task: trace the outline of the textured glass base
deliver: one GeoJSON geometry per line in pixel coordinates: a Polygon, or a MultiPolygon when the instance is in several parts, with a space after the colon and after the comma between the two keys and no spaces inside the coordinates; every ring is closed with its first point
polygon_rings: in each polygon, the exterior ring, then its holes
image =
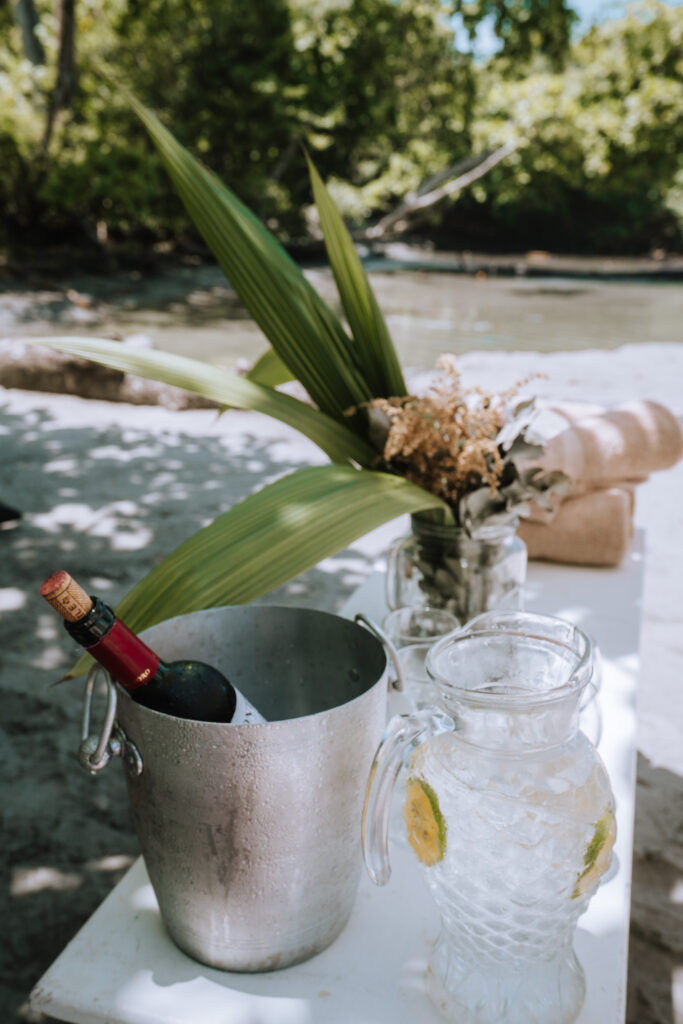
{"type": "Polygon", "coordinates": [[[427,989],[430,999],[446,1020],[455,1024],[571,1024],[580,1012],[585,994],[585,981],[583,971],[574,953],[570,949],[559,959],[532,963],[512,960],[507,963],[493,962],[486,964],[467,962],[453,954],[449,946],[447,933],[442,933],[431,956],[427,974],[427,989]]]}

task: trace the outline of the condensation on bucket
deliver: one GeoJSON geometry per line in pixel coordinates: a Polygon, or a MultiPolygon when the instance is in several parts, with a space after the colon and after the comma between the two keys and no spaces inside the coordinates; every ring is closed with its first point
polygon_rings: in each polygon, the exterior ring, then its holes
{"type": "Polygon", "coordinates": [[[128,778],[129,797],[145,860],[166,927],[179,948],[211,966],[240,971],[267,971],[304,960],[327,946],[341,932],[352,910],[361,869],[360,824],[364,792],[372,759],[382,735],[386,716],[386,658],[381,644],[360,626],[328,613],[269,606],[244,606],[198,612],[155,626],[142,635],[165,658],[197,656],[221,669],[269,721],[264,724],[234,726],[174,719],[143,708],[124,694],[119,695],[119,722],[142,754],[144,769],[140,778],[128,778]]]}

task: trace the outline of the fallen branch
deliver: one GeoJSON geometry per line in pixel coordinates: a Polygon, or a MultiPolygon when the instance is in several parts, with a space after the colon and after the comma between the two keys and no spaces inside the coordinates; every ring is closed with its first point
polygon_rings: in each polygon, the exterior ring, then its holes
{"type": "Polygon", "coordinates": [[[407,219],[452,196],[484,176],[499,163],[518,149],[521,144],[520,139],[507,143],[477,160],[476,165],[454,179],[428,192],[412,196],[395,210],[381,218],[376,224],[366,229],[361,237],[365,240],[372,241],[383,238],[393,229],[394,234],[407,228],[407,219]]]}
{"type": "Polygon", "coordinates": [[[410,204],[415,197],[420,197],[430,192],[456,176],[460,176],[473,169],[493,153],[489,150],[475,155],[471,154],[435,174],[422,183],[417,190],[406,195],[404,202],[410,204]]]}

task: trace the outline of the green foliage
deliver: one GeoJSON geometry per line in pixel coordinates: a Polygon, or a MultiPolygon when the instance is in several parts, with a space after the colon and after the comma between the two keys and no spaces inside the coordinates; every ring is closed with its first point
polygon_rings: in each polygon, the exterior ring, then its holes
{"type": "Polygon", "coordinates": [[[372,397],[382,396],[386,397],[406,394],[406,386],[396,353],[383,316],[370,285],[352,240],[331,197],[311,160],[307,158],[316,206],[318,211],[328,256],[342,304],[358,353],[357,361],[364,381],[368,384],[372,397]]]}
{"type": "MultiPolygon", "coordinates": [[[[366,390],[369,383],[357,374],[358,367],[370,365],[380,394],[404,383],[396,353],[380,312],[345,227],[310,159],[309,169],[349,322],[354,327],[351,340],[332,311],[308,284],[299,269],[247,207],[172,136],[151,111],[131,96],[128,100],[151,136],[185,205],[219,261],[232,275],[238,293],[263,328],[280,360],[261,360],[260,374],[280,376],[285,364],[304,368],[298,377],[311,394],[323,395],[328,412],[278,392],[272,385],[255,382],[191,359],[159,351],[140,350],[103,339],[67,337],[25,340],[186,388],[216,400],[266,413],[300,430],[321,447],[337,465],[299,471],[268,486],[238,504],[168,555],[127,597],[119,610],[136,629],[181,612],[252,600],[318,562],[366,532],[404,512],[431,510],[450,522],[453,515],[439,497],[392,473],[370,471],[375,465],[385,468],[369,437],[367,420],[357,417],[352,430],[345,409],[351,395],[358,403],[365,395],[352,393],[355,381],[366,390]]],[[[86,669],[87,655],[75,667],[77,673],[86,669]]]]}
{"type": "Polygon", "coordinates": [[[466,29],[473,40],[481,23],[486,20],[491,21],[494,32],[502,45],[495,63],[515,73],[523,65],[539,55],[547,57],[556,68],[563,66],[569,47],[572,26],[577,20],[577,16],[565,0],[453,0],[453,11],[462,17],[466,29]]]}
{"type": "Polygon", "coordinates": [[[308,144],[324,177],[334,176],[360,186],[383,176],[382,202],[419,183],[429,171],[436,150],[444,160],[453,152],[467,150],[473,91],[460,85],[468,79],[469,62],[458,57],[439,0],[335,0],[265,0],[254,6],[238,0],[80,0],[77,31],[78,87],[73,109],[61,117],[48,154],[40,151],[49,95],[54,82],[59,31],[47,0],[38,0],[41,38],[47,50],[47,67],[33,68],[23,56],[19,29],[12,25],[0,45],[0,94],[12,105],[9,116],[0,111],[0,153],[7,153],[0,170],[0,197],[19,227],[38,230],[79,227],[94,235],[98,223],[115,236],[179,237],[188,225],[157,157],[150,153],[143,131],[110,81],[122,81],[173,125],[175,135],[248,204],[283,239],[306,233],[303,212],[310,203],[310,187],[301,165],[301,142],[308,144]]]}
{"type": "Polygon", "coordinates": [[[675,248],[681,242],[680,195],[680,155],[683,149],[683,10],[651,1],[631,10],[627,17],[595,28],[573,48],[564,73],[537,70],[515,81],[490,69],[486,92],[475,130],[479,145],[494,146],[507,139],[513,128],[526,134],[527,144],[474,188],[467,203],[455,204],[454,215],[461,218],[470,214],[478,225],[489,220],[490,230],[512,243],[514,239],[552,249],[586,249],[594,251],[633,251],[657,244],[675,248]]]}
{"type": "Polygon", "coordinates": [[[263,0],[258,4],[220,0],[79,0],[76,46],[79,79],[72,110],[59,113],[49,148],[43,146],[49,98],[56,76],[58,29],[51,0],[35,0],[45,65],[33,65],[24,56],[12,4],[0,5],[0,205],[5,213],[0,232],[30,242],[54,235],[137,240],[140,244],[184,237],[191,229],[162,165],[114,81],[125,83],[172,127],[178,140],[213,170],[284,243],[320,231],[300,148],[305,144],[343,215],[357,226],[376,218],[468,154],[493,149],[512,134],[528,143],[472,188],[432,213],[426,227],[444,245],[635,251],[654,245],[679,247],[683,220],[683,172],[680,167],[683,9],[652,0],[570,44],[573,14],[567,0],[263,0]],[[500,52],[480,66],[454,46],[454,15],[473,33],[488,19],[500,41],[500,52]]]}
{"type": "Polygon", "coordinates": [[[160,165],[149,157],[149,146],[138,122],[122,96],[100,75],[116,65],[111,24],[125,5],[125,0],[110,0],[105,7],[97,0],[79,0],[77,27],[78,85],[72,110],[59,113],[50,146],[46,149],[44,143],[49,97],[55,83],[58,46],[58,25],[47,0],[39,0],[36,6],[40,17],[38,32],[46,54],[46,65],[33,66],[23,55],[21,35],[16,24],[9,27],[0,46],[0,112],[0,151],[9,155],[0,166],[0,205],[6,206],[9,216],[2,227],[29,240],[63,232],[94,237],[98,222],[110,225],[117,233],[160,236],[180,225],[180,220],[173,221],[172,210],[181,211],[178,202],[172,199],[169,212],[169,188],[159,187],[162,175],[160,165]]]}
{"type": "Polygon", "coordinates": [[[293,136],[289,96],[295,83],[293,67],[294,39],[286,0],[261,0],[256,5],[235,0],[132,0],[111,24],[116,47],[115,74],[174,126],[174,134],[229,186],[239,188],[242,199],[264,218],[277,210],[278,189],[271,186],[272,170],[293,136]]]}
{"type": "MultiPolygon", "coordinates": [[[[329,465],[297,470],[243,500],[179,546],[139,582],[115,610],[136,632],[179,614],[229,604],[247,603],[317,564],[352,543],[355,539],[397,516],[426,509],[443,510],[442,501],[403,478],[382,472],[359,471],[347,466],[329,465]]],[[[92,658],[85,653],[70,674],[76,675],[87,670],[92,658]]]]}
{"type": "MultiPolygon", "coordinates": [[[[156,350],[139,349],[106,339],[62,336],[46,338],[24,338],[24,342],[41,345],[84,358],[91,359],[111,368],[136,374],[190,390],[219,402],[235,407],[251,409],[276,418],[308,436],[335,462],[352,461],[360,465],[372,465],[377,462],[377,454],[373,448],[349,429],[342,413],[336,420],[305,403],[277,391],[271,386],[242,378],[236,374],[184,356],[156,350]]],[[[316,349],[311,349],[312,360],[316,349]]]]}
{"type": "Polygon", "coordinates": [[[299,79],[306,84],[305,100],[298,114],[298,132],[305,133],[323,179],[346,181],[363,195],[355,211],[359,220],[418,187],[436,168],[468,153],[475,91],[471,61],[454,48],[454,33],[441,0],[294,0],[293,5],[299,79]]]}

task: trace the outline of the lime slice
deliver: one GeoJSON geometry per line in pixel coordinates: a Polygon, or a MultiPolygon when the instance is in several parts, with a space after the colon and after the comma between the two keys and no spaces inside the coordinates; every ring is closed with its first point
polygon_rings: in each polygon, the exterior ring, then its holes
{"type": "Polygon", "coordinates": [[[586,849],[584,857],[584,869],[578,876],[572,895],[573,899],[586,895],[597,883],[609,867],[611,853],[616,837],[616,820],[612,810],[608,809],[597,822],[593,836],[586,849]]]}
{"type": "Polygon", "coordinates": [[[410,777],[406,784],[406,797],[404,809],[404,817],[410,844],[419,860],[429,868],[442,860],[446,852],[447,825],[440,808],[436,793],[426,781],[418,777],[410,777]]]}

